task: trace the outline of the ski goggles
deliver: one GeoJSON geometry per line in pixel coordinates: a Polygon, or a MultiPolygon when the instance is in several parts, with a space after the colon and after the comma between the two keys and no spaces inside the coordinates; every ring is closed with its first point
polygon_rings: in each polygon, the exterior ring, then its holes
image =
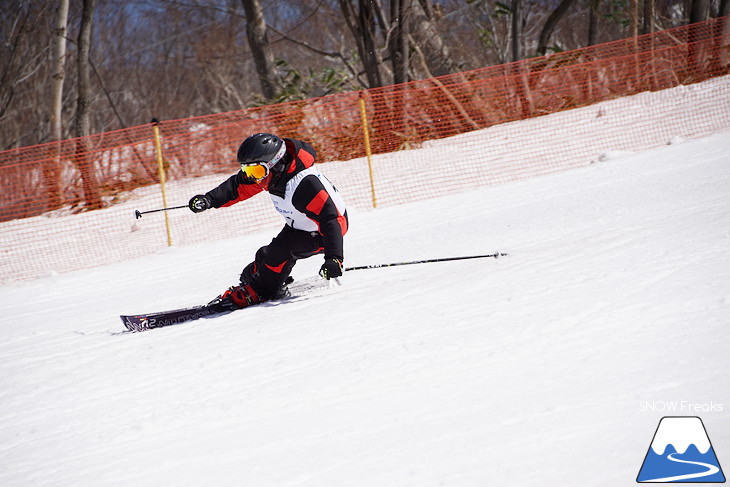
{"type": "Polygon", "coordinates": [[[269,173],[269,169],[267,164],[263,162],[253,163],[241,164],[241,169],[245,176],[252,179],[256,181],[260,181],[266,177],[269,173]]]}

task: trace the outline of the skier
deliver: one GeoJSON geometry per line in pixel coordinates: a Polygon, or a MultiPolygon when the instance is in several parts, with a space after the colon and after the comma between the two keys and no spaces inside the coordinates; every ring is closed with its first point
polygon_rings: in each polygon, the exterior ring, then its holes
{"type": "Polygon", "coordinates": [[[343,198],[331,183],[314,165],[316,151],[307,142],[279,137],[269,133],[257,133],[245,139],[238,149],[237,160],[241,165],[241,170],[207,193],[191,197],[188,207],[196,214],[211,208],[226,207],[247,199],[262,191],[268,191],[276,209],[286,220],[285,226],[271,242],[257,251],[253,261],[242,270],[239,285],[233,286],[208,304],[222,310],[237,309],[272,299],[278,299],[288,296],[287,280],[297,260],[319,254],[325,255],[319,274],[326,279],[337,278],[343,274],[343,238],[348,228],[348,218],[343,198]]]}

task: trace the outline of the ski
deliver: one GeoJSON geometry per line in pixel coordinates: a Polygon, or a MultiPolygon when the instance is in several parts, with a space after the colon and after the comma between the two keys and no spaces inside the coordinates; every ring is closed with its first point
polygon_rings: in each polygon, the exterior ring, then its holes
{"type": "MultiPolygon", "coordinates": [[[[166,311],[134,315],[121,315],[120,317],[126,329],[131,332],[139,332],[183,323],[209,317],[214,317],[230,313],[237,310],[221,310],[216,302],[217,298],[207,304],[166,311]]],[[[330,286],[330,282],[317,276],[295,281],[289,285],[289,296],[273,301],[266,301],[252,306],[256,306],[285,301],[307,295],[330,286]]]]}
{"type": "Polygon", "coordinates": [[[182,323],[195,320],[202,318],[227,313],[214,310],[209,305],[203,305],[174,310],[138,315],[121,315],[120,317],[127,330],[135,332],[148,330],[182,323]]]}

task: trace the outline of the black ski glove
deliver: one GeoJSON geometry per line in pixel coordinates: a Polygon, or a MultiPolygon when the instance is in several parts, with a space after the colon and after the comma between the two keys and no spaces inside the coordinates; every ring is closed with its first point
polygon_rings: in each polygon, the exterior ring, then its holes
{"type": "Polygon", "coordinates": [[[194,213],[198,213],[204,211],[213,207],[212,199],[206,195],[197,195],[190,199],[188,206],[194,213]]]}
{"type": "Polygon", "coordinates": [[[328,280],[332,278],[337,278],[343,275],[343,265],[341,260],[334,258],[327,258],[321,267],[319,273],[323,278],[328,280]]]}

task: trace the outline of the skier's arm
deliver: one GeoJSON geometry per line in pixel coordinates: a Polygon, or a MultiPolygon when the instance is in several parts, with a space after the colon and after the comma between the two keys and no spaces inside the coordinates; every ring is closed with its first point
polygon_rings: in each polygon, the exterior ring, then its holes
{"type": "Polygon", "coordinates": [[[247,178],[243,173],[239,171],[218,186],[212,190],[204,194],[194,196],[190,201],[188,206],[192,211],[196,213],[204,211],[210,208],[217,208],[230,206],[238,202],[245,200],[263,190],[253,181],[247,178]]]}
{"type": "Polygon", "coordinates": [[[245,177],[243,173],[239,171],[215,188],[205,194],[210,200],[213,208],[226,207],[247,199],[262,191],[261,187],[245,177]]]}

